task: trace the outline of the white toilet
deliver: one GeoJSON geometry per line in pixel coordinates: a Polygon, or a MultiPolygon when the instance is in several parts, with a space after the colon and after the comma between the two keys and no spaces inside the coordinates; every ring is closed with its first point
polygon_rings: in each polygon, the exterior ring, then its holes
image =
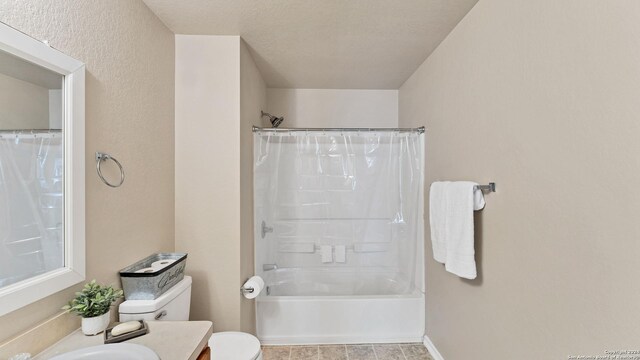
{"type": "MultiPolygon", "coordinates": [[[[192,278],[186,275],[183,280],[174,286],[155,300],[128,300],[119,305],[119,321],[124,322],[134,320],[146,320],[150,321],[159,320],[178,320],[187,321],[189,317],[191,292],[192,278]]],[[[209,340],[212,360],[263,360],[259,340],[253,335],[240,332],[221,332],[213,334],[209,340]]]]}

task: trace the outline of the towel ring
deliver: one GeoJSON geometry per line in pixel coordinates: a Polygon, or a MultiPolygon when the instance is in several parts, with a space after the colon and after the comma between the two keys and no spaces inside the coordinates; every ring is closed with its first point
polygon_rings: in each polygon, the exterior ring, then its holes
{"type": "Polygon", "coordinates": [[[123,183],[125,179],[125,175],[123,167],[117,159],[106,153],[97,152],[95,153],[96,163],[96,167],[97,173],[102,182],[108,186],[114,188],[120,187],[123,183]],[[120,173],[120,180],[118,184],[113,184],[107,181],[104,177],[101,171],[101,163],[107,160],[112,160],[119,167],[120,173]]]}

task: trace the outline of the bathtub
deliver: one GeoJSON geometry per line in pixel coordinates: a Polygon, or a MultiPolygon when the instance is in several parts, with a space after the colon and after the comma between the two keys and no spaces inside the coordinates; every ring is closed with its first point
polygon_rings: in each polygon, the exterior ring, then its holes
{"type": "Polygon", "coordinates": [[[407,342],[422,342],[425,326],[425,300],[424,293],[414,286],[403,276],[392,269],[337,268],[291,268],[268,271],[263,274],[265,281],[265,290],[256,300],[257,335],[261,342],[267,345],[290,344],[332,344],[407,342]]]}

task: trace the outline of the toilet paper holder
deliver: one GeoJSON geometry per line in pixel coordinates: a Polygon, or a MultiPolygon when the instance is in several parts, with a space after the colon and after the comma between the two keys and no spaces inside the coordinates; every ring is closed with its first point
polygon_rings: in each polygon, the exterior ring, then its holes
{"type": "Polygon", "coordinates": [[[256,290],[252,287],[248,287],[242,286],[240,289],[242,295],[254,293],[253,292],[256,290]]]}
{"type": "Polygon", "coordinates": [[[257,297],[260,293],[264,287],[264,280],[260,276],[254,275],[245,281],[240,288],[240,291],[243,296],[248,299],[253,299],[257,297]]]}

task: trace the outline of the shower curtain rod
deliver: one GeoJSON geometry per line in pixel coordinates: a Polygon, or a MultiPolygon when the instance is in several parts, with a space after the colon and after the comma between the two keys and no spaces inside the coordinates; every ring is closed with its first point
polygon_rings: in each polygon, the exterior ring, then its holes
{"type": "Polygon", "coordinates": [[[59,129],[22,129],[20,130],[0,130],[0,139],[19,139],[42,138],[53,138],[62,136],[62,131],[59,129]]]}
{"type": "Polygon", "coordinates": [[[62,131],[61,129],[0,129],[0,134],[30,134],[49,133],[58,133],[62,131]]]}
{"type": "Polygon", "coordinates": [[[411,128],[261,128],[253,125],[252,132],[289,132],[324,131],[330,132],[337,131],[351,131],[356,132],[360,131],[369,132],[416,132],[419,134],[425,133],[425,127],[411,128]]]}

